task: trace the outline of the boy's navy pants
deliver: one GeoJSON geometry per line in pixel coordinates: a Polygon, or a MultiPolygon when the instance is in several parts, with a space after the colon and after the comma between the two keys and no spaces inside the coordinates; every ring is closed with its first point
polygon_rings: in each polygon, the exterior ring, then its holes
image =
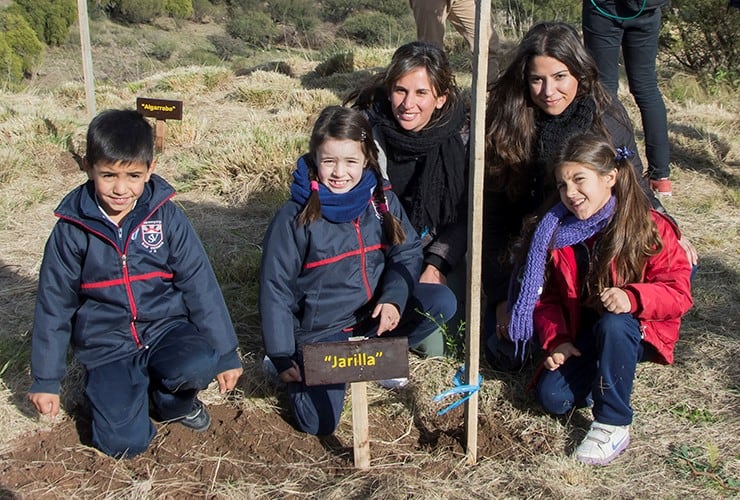
{"type": "MultiPolygon", "coordinates": [[[[307,387],[304,383],[289,383],[288,390],[292,408],[298,428],[304,432],[316,435],[328,435],[334,432],[339,422],[343,408],[346,389],[346,384],[338,384],[307,387]]],[[[393,332],[387,332],[382,336],[407,336],[409,346],[413,348],[440,326],[415,310],[426,311],[428,315],[434,318],[450,318],[455,314],[457,303],[454,293],[444,285],[417,283],[412,297],[402,314],[399,326],[393,332]]],[[[346,333],[339,332],[332,338],[326,339],[327,342],[348,340],[346,333]]],[[[299,351],[296,361],[303,368],[302,358],[299,351]]]]}
{"type": "Polygon", "coordinates": [[[100,366],[87,371],[86,394],[92,406],[92,444],[108,455],[130,457],[145,451],[156,433],[155,427],[150,419],[150,410],[159,420],[170,420],[184,416],[190,412],[198,390],[205,388],[215,376],[219,357],[212,347],[193,325],[187,322],[179,321],[173,325],[165,335],[153,345],[141,349],[134,356],[100,366]]]}
{"type": "Polygon", "coordinates": [[[538,400],[545,410],[554,414],[563,414],[575,407],[587,406],[589,398],[593,400],[593,416],[598,422],[611,425],[628,425],[632,423],[633,412],[630,402],[637,362],[651,360],[655,352],[653,347],[642,341],[638,321],[630,314],[604,313],[592,326],[587,328],[576,338],[575,346],[581,351],[581,357],[572,356],[555,371],[543,370],[538,381],[536,393],[538,400]]]}

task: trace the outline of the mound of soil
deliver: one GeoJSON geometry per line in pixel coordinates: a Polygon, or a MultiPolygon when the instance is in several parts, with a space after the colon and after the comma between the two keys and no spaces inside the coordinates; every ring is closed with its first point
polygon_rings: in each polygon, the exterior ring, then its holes
{"type": "MultiPolygon", "coordinates": [[[[0,457],[0,475],[5,492],[12,498],[13,492],[51,491],[78,494],[85,492],[98,496],[102,492],[131,491],[131,484],[138,484],[145,494],[152,495],[208,497],[212,485],[235,482],[267,486],[298,482],[303,490],[325,484],[328,479],[345,476],[354,472],[351,419],[343,418],[337,433],[326,437],[309,436],[294,429],[289,420],[276,413],[255,408],[248,411],[225,405],[209,406],[212,422],[208,431],[198,434],[176,423],[159,424],[157,435],[147,451],[131,459],[116,460],[89,446],[89,422],[83,415],[65,420],[48,430],[36,431],[17,440],[11,451],[0,457]]],[[[404,474],[413,474],[414,462],[441,453],[449,456],[450,460],[424,461],[424,474],[435,473],[429,467],[452,469],[464,453],[464,437],[461,408],[425,422],[420,416],[409,422],[409,415],[375,415],[370,409],[370,442],[371,468],[404,466],[404,474]]],[[[514,448],[512,436],[504,428],[492,427],[484,417],[479,425],[478,456],[508,457],[514,448]]],[[[439,470],[440,476],[450,472],[439,470]]]]}

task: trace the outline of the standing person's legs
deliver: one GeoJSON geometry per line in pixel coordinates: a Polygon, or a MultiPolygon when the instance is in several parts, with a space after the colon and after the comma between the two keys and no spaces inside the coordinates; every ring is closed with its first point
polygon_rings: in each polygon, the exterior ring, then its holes
{"type": "Polygon", "coordinates": [[[150,347],[147,362],[150,378],[150,394],[154,412],[161,420],[170,420],[185,416],[192,410],[194,400],[199,390],[206,388],[216,375],[217,366],[220,356],[192,324],[183,321],[175,324],[155,345],[150,347]]]}
{"type": "Polygon", "coordinates": [[[640,110],[645,138],[648,177],[653,180],[664,179],[670,176],[670,165],[666,110],[663,98],[657,83],[656,62],[661,21],[661,9],[653,9],[644,13],[636,19],[625,22],[625,31],[622,43],[624,62],[630,90],[640,110]]]}
{"type": "MultiPolygon", "coordinates": [[[[582,13],[582,27],[585,46],[594,59],[597,65],[600,79],[610,93],[617,95],[619,82],[619,62],[622,45],[623,30],[621,22],[609,19],[597,12],[590,0],[583,0],[582,13]]],[[[609,12],[616,12],[613,0],[609,0],[598,3],[603,9],[609,12]]]]}
{"type": "Polygon", "coordinates": [[[132,357],[106,364],[87,371],[85,391],[92,408],[92,444],[106,454],[116,457],[126,456],[131,457],[145,451],[157,432],[149,417],[148,388],[149,383],[144,356],[137,354],[132,357]]]}
{"type": "Polygon", "coordinates": [[[413,11],[414,16],[417,29],[417,39],[429,42],[443,48],[444,46],[445,22],[447,18],[449,10],[449,0],[410,0],[410,5],[413,11]]]}
{"type": "MultiPolygon", "coordinates": [[[[450,3],[448,19],[451,25],[461,34],[468,44],[471,51],[474,51],[476,24],[476,0],[452,0],[450,3]]],[[[494,82],[498,75],[499,67],[498,56],[500,48],[498,35],[493,28],[490,18],[486,26],[489,36],[487,80],[489,86],[494,82]]]]}

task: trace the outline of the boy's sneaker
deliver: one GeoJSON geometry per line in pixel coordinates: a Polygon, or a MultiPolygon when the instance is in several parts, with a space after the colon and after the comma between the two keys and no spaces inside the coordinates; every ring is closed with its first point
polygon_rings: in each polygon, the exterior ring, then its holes
{"type": "Polygon", "coordinates": [[[211,419],[205,407],[201,401],[196,398],[193,403],[192,409],[190,413],[175,421],[196,432],[204,432],[210,427],[211,419]]]}
{"type": "Polygon", "coordinates": [[[408,384],[409,380],[405,376],[400,378],[396,378],[379,380],[375,381],[381,386],[388,389],[400,389],[404,387],[408,384]]]}
{"type": "Polygon", "coordinates": [[[649,181],[652,189],[659,196],[672,196],[672,185],[671,181],[667,178],[656,179],[652,179],[649,181]]]}
{"type": "Polygon", "coordinates": [[[577,448],[575,452],[575,458],[580,462],[591,465],[606,465],[616,458],[620,453],[626,449],[629,443],[629,426],[617,426],[605,424],[594,421],[591,425],[590,429],[585,438],[577,448]]]}

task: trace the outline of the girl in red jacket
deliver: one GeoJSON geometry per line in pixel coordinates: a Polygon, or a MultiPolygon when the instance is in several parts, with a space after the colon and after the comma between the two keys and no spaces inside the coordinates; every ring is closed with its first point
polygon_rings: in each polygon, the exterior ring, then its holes
{"type": "Polygon", "coordinates": [[[681,318],[692,306],[690,283],[691,267],[679,243],[680,233],[671,220],[651,209],[629,160],[630,152],[621,148],[615,151],[608,141],[596,135],[581,135],[567,141],[555,163],[554,173],[560,201],[541,218],[533,234],[527,257],[519,296],[514,306],[510,331],[511,338],[520,343],[529,340],[535,330],[546,355],[544,366],[536,386],[537,399],[549,413],[563,414],[575,408],[593,405],[594,420],[585,438],[575,451],[575,457],[583,463],[606,465],[627,448],[633,413],[630,400],[637,362],[648,360],[665,364],[673,363],[673,347],[678,339],[681,318]]]}

